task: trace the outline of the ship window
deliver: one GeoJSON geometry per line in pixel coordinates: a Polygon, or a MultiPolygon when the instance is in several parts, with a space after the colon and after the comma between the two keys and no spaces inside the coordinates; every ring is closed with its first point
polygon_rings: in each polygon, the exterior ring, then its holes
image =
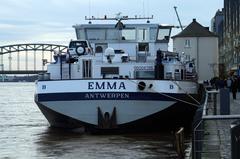
{"type": "Polygon", "coordinates": [[[108,46],[108,44],[106,43],[95,43],[95,53],[103,53],[108,46]]]}
{"type": "Polygon", "coordinates": [[[144,41],[148,40],[149,34],[148,30],[146,29],[139,29],[138,32],[138,40],[140,41],[144,41]]]}
{"type": "Polygon", "coordinates": [[[101,67],[101,73],[102,75],[113,74],[119,74],[119,67],[101,67]]]}
{"type": "Polygon", "coordinates": [[[139,43],[138,46],[138,51],[149,51],[149,43],[139,43]]]}
{"type": "Polygon", "coordinates": [[[96,53],[102,53],[103,51],[103,50],[102,46],[97,46],[95,50],[96,53]]]}
{"type": "Polygon", "coordinates": [[[172,79],[172,72],[166,72],[166,79],[172,79]]]}
{"type": "Polygon", "coordinates": [[[155,27],[151,27],[150,30],[150,40],[156,40],[157,30],[157,28],[155,27]]]}
{"type": "Polygon", "coordinates": [[[85,39],[85,33],[84,29],[79,29],[78,32],[78,39],[85,39]]]}
{"type": "Polygon", "coordinates": [[[170,30],[171,29],[159,29],[158,34],[158,40],[169,40],[170,30]]]}
{"type": "Polygon", "coordinates": [[[136,40],[136,30],[134,29],[123,29],[122,32],[122,38],[123,36],[125,40],[136,40]]]}
{"type": "Polygon", "coordinates": [[[81,46],[88,47],[87,44],[87,42],[85,41],[71,41],[69,45],[69,48],[76,48],[77,46],[81,46]]]}
{"type": "Polygon", "coordinates": [[[105,29],[87,29],[87,36],[88,40],[105,40],[105,29]]]}
{"type": "Polygon", "coordinates": [[[136,78],[140,78],[153,79],[155,76],[155,72],[153,71],[135,71],[135,76],[136,78]]]}
{"type": "Polygon", "coordinates": [[[181,79],[181,75],[180,72],[175,72],[174,77],[175,75],[175,80],[180,80],[181,79]]]}
{"type": "Polygon", "coordinates": [[[122,50],[116,49],[118,50],[114,50],[115,54],[124,54],[124,50],[122,50]]]}
{"type": "Polygon", "coordinates": [[[118,40],[119,34],[119,30],[113,29],[107,29],[107,40],[118,40]]]}

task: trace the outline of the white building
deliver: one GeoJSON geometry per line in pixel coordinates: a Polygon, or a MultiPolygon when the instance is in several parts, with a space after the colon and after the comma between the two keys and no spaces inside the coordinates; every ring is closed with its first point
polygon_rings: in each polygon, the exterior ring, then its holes
{"type": "Polygon", "coordinates": [[[208,28],[204,27],[195,20],[197,19],[193,19],[192,23],[187,26],[183,31],[176,35],[172,37],[173,41],[173,51],[176,52],[183,52],[187,55],[190,55],[191,59],[195,59],[196,68],[198,73],[199,79],[198,79],[200,82],[205,80],[209,80],[213,77],[218,76],[218,44],[218,36],[208,30],[208,28]]]}

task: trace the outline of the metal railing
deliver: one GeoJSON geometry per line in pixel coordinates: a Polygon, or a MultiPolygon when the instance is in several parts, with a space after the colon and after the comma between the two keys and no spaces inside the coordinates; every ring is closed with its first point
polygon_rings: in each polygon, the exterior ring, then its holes
{"type": "Polygon", "coordinates": [[[197,111],[194,120],[193,124],[192,141],[192,158],[194,159],[209,158],[213,159],[226,158],[231,158],[231,133],[232,131],[230,127],[233,122],[237,119],[240,119],[240,115],[222,115],[217,112],[221,112],[217,106],[217,95],[220,91],[212,90],[207,92],[204,104],[197,111]]]}

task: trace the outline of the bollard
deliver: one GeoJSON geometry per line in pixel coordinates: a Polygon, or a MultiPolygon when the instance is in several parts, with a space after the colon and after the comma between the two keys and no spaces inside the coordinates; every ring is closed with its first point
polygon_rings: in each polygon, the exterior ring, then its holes
{"type": "Polygon", "coordinates": [[[238,120],[236,121],[231,124],[231,153],[232,159],[240,159],[240,150],[239,152],[240,148],[240,120],[238,120]]]}
{"type": "Polygon", "coordinates": [[[217,115],[217,93],[213,93],[213,111],[214,115],[217,115]]]}
{"type": "Polygon", "coordinates": [[[225,88],[221,88],[220,91],[220,115],[230,115],[230,98],[229,89],[225,88]]]}

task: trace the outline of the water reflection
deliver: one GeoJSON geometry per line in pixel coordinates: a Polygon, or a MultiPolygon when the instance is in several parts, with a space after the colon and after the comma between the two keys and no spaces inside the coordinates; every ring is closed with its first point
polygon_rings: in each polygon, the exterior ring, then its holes
{"type": "Polygon", "coordinates": [[[102,158],[140,158],[168,158],[175,153],[172,148],[172,137],[167,134],[162,133],[142,134],[131,134],[109,135],[97,135],[82,133],[80,132],[64,131],[60,129],[47,128],[45,131],[40,134],[38,139],[35,144],[36,144],[38,154],[43,157],[72,158],[85,158],[89,159],[102,158]]]}

